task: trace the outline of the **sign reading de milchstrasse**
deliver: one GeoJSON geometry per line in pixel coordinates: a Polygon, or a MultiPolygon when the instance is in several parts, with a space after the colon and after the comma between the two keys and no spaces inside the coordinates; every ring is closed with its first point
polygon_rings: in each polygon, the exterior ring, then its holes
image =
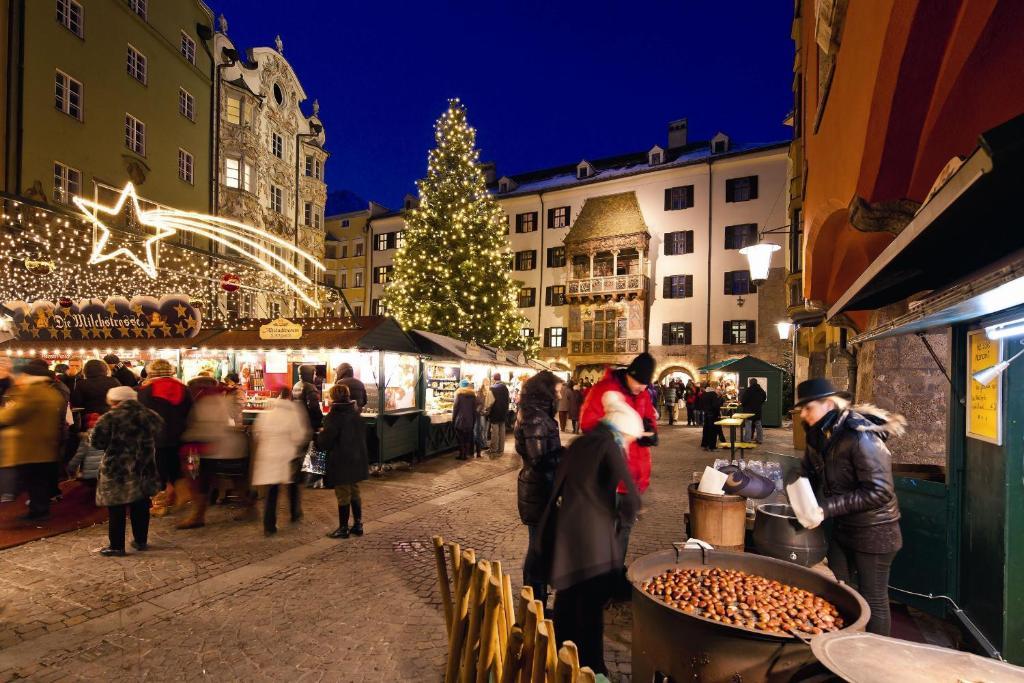
{"type": "Polygon", "coordinates": [[[294,323],[284,318],[278,318],[265,325],[261,326],[259,330],[259,338],[265,340],[296,340],[301,338],[303,329],[302,324],[294,323]]]}

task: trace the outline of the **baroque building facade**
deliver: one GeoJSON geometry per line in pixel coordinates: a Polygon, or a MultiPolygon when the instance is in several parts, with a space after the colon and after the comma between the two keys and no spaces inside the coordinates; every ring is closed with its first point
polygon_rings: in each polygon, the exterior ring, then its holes
{"type": "MultiPolygon", "coordinates": [[[[324,172],[328,153],[325,148],[325,135],[316,99],[312,102],[308,116],[301,106],[308,98],[295,72],[284,56],[283,43],[278,35],[274,47],[257,47],[241,53],[227,35],[227,21],[221,16],[214,40],[216,104],[215,126],[217,179],[214,201],[217,214],[268,231],[308,252],[323,262],[325,255],[324,213],[327,195],[324,172]]],[[[246,317],[271,317],[315,314],[303,304],[266,291],[261,283],[241,283],[240,290],[218,294],[218,306],[246,317]]],[[[307,269],[305,275],[315,283],[323,284],[323,274],[307,269]]],[[[267,242],[266,247],[280,250],[267,242]]]]}

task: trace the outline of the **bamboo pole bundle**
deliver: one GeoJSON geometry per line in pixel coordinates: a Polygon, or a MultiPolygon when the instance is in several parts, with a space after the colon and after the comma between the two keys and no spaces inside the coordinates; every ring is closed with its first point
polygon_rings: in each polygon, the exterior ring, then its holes
{"type": "Polygon", "coordinates": [[[463,552],[460,560],[455,593],[455,602],[453,608],[453,620],[449,635],[449,654],[445,678],[446,683],[457,683],[462,650],[468,628],[469,616],[469,586],[475,574],[476,561],[474,551],[468,550],[463,552]]]}
{"type": "Polygon", "coordinates": [[[478,560],[469,589],[469,621],[467,633],[461,653],[452,652],[451,656],[461,655],[461,669],[459,679],[460,683],[471,683],[475,682],[478,656],[477,651],[479,641],[482,618],[482,607],[487,584],[491,574],[490,563],[485,560],[478,560]]]}
{"type": "Polygon", "coordinates": [[[439,586],[441,598],[443,605],[447,630],[451,632],[453,616],[452,598],[448,571],[444,548],[444,541],[439,535],[432,538],[435,554],[435,558],[439,580],[439,586]]]}

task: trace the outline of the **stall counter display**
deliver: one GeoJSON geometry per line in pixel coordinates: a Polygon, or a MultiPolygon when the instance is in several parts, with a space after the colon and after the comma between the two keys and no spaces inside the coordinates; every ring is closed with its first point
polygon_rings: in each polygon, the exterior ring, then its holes
{"type": "Polygon", "coordinates": [[[432,422],[450,421],[455,393],[458,388],[462,373],[460,367],[456,365],[436,363],[428,363],[426,367],[426,388],[425,409],[432,422]]]}

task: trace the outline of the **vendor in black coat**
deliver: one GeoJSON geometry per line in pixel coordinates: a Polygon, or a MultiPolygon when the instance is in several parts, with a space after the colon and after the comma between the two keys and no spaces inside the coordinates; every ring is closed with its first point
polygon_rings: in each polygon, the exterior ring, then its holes
{"type": "Polygon", "coordinates": [[[358,536],[363,535],[362,510],[359,482],[369,479],[369,466],[365,424],[357,411],[355,403],[351,401],[348,387],[336,384],[331,387],[329,393],[332,402],[330,410],[323,420],[323,427],[316,439],[317,446],[326,452],[326,464],[324,480],[324,488],[334,488],[338,504],[339,524],[337,529],[327,535],[331,538],[348,538],[350,534],[358,536]],[[349,528],[350,511],[355,523],[349,528]]]}
{"type": "MultiPolygon", "coordinates": [[[[563,450],[560,438],[560,427],[554,416],[561,379],[547,370],[538,373],[525,382],[522,389],[516,423],[513,431],[516,451],[523,458],[523,464],[518,476],[517,496],[518,510],[522,522],[527,526],[531,544],[551,496],[555,475],[563,450]]],[[[547,586],[542,577],[533,577],[530,573],[530,567],[524,564],[523,584],[533,587],[535,598],[546,603],[547,586]]]]}
{"type": "Polygon", "coordinates": [[[797,385],[797,404],[806,427],[806,448],[803,469],[815,492],[819,506],[810,511],[810,517],[798,515],[799,522],[809,528],[817,527],[825,518],[834,519],[828,554],[830,568],[838,579],[856,586],[872,609],[867,631],[888,636],[891,624],[888,596],[888,582],[891,564],[902,543],[899,521],[900,513],[894,486],[890,453],[885,443],[890,436],[900,436],[905,432],[906,419],[870,405],[851,406],[847,395],[840,392],[826,379],[811,379],[797,385]]]}
{"type": "Polygon", "coordinates": [[[724,402],[721,396],[713,386],[706,386],[699,399],[700,409],[703,415],[703,427],[701,447],[706,450],[715,450],[719,440],[726,441],[721,427],[713,423],[721,419],[721,409],[724,402]]]}
{"type": "Polygon", "coordinates": [[[341,363],[336,370],[336,377],[335,384],[340,384],[348,387],[352,401],[356,404],[357,412],[361,413],[367,404],[368,398],[364,383],[360,380],[354,377],[354,371],[350,363],[341,363]]]}
{"type": "Polygon", "coordinates": [[[459,388],[455,393],[452,410],[452,417],[453,427],[456,433],[459,447],[459,454],[456,459],[465,460],[473,457],[475,449],[476,458],[481,456],[478,448],[474,449],[474,429],[477,419],[478,401],[476,393],[470,385],[468,380],[464,379],[460,381],[459,388]]]}
{"type": "Polygon", "coordinates": [[[624,561],[618,536],[621,530],[632,525],[640,506],[640,496],[627,466],[625,454],[630,443],[645,435],[642,417],[624,401],[619,392],[606,392],[603,398],[604,416],[597,427],[575,440],[564,454],[556,474],[552,495],[526,560],[534,576],[545,576],[548,584],[557,590],[554,608],[555,631],[560,644],[569,639],[578,646],[581,665],[590,667],[597,673],[608,674],[603,655],[603,607],[610,598],[624,561]],[[616,503],[616,490],[621,481],[628,491],[616,503]]]}
{"type": "Polygon", "coordinates": [[[104,361],[97,359],[90,359],[84,364],[83,373],[85,378],[77,382],[71,394],[71,403],[72,407],[84,409],[85,414],[94,413],[102,415],[108,411],[107,394],[109,389],[122,385],[118,380],[110,376],[109,366],[104,361]]]}
{"type": "Polygon", "coordinates": [[[767,399],[767,394],[755,378],[750,378],[748,387],[742,390],[740,394],[740,401],[742,412],[754,414],[753,416],[745,421],[743,427],[743,440],[763,443],[763,407],[767,399]]]}

